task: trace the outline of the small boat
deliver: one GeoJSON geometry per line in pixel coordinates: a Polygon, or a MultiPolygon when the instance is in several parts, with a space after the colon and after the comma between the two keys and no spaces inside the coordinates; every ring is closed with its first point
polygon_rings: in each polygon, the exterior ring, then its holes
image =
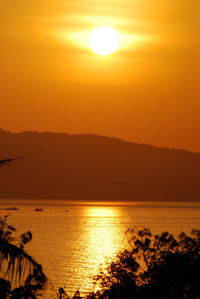
{"type": "Polygon", "coordinates": [[[43,211],[43,208],[36,208],[32,211],[41,212],[43,211]]]}
{"type": "Polygon", "coordinates": [[[69,212],[69,210],[65,210],[65,212],[69,212]]]}
{"type": "Polygon", "coordinates": [[[13,207],[9,207],[4,209],[5,210],[11,210],[15,211],[19,210],[19,208],[13,207]]]}

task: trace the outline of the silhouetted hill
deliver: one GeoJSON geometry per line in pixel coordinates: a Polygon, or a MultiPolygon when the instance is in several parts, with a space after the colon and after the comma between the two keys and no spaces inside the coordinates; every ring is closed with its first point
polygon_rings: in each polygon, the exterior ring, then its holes
{"type": "Polygon", "coordinates": [[[127,142],[118,139],[88,134],[79,135],[75,135],[52,133],[46,132],[42,133],[34,132],[12,133],[0,129],[0,159],[10,157],[23,156],[24,158],[16,161],[0,170],[0,197],[27,198],[57,198],[107,200],[198,200],[200,197],[200,154],[190,152],[183,150],[178,150],[162,148],[157,148],[152,146],[127,142]]]}

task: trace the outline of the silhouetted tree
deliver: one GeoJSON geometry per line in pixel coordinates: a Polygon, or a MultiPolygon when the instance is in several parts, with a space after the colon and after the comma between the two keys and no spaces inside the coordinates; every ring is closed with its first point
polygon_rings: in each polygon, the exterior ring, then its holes
{"type": "Polygon", "coordinates": [[[128,231],[131,235],[130,248],[120,253],[117,257],[116,261],[111,262],[106,271],[102,272],[96,276],[95,281],[100,284],[101,290],[97,293],[90,294],[87,298],[132,299],[144,299],[150,298],[167,299],[178,298],[176,299],[189,298],[199,298],[200,296],[200,234],[200,230],[193,230],[189,236],[182,232],[176,240],[172,234],[165,232],[159,235],[152,236],[150,230],[145,229],[137,232],[133,230],[128,231]]]}
{"type": "Polygon", "coordinates": [[[41,294],[47,282],[47,280],[42,270],[42,267],[29,255],[24,251],[24,245],[28,243],[32,239],[32,235],[30,231],[22,234],[17,240],[17,244],[13,244],[14,240],[16,242],[15,238],[13,237],[13,233],[17,229],[12,225],[7,224],[7,216],[0,218],[0,267],[1,273],[4,273],[4,276],[8,277],[8,280],[0,279],[0,298],[8,298],[8,293],[10,298],[14,299],[19,298],[36,298],[37,295],[41,294]],[[12,282],[20,284],[19,286],[13,290],[11,290],[12,282]]]}

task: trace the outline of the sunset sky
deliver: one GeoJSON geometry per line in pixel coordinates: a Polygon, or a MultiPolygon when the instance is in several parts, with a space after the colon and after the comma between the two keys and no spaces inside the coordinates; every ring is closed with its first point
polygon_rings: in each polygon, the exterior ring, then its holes
{"type": "Polygon", "coordinates": [[[0,127],[14,132],[27,130],[31,130],[76,133],[92,133],[117,137],[134,142],[145,143],[173,148],[184,148],[200,152],[200,0],[194,0],[136,0],[89,0],[1,0],[0,7],[0,127]],[[117,31],[120,40],[119,49],[111,55],[101,56],[94,53],[91,49],[89,43],[89,38],[92,31],[101,26],[108,26],[117,31]]]}

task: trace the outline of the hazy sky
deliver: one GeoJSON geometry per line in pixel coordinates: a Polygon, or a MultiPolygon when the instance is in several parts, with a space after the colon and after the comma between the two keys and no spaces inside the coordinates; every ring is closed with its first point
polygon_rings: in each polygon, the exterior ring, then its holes
{"type": "Polygon", "coordinates": [[[74,133],[85,133],[89,132],[104,135],[118,137],[136,142],[152,144],[162,146],[191,149],[200,152],[200,0],[194,0],[136,0],[103,0],[99,1],[91,0],[0,0],[0,7],[0,127],[13,131],[32,130],[44,130],[74,133]],[[120,46],[118,51],[112,55],[104,57],[93,53],[89,46],[89,36],[94,29],[105,25],[114,28],[120,36],[120,46]]]}

